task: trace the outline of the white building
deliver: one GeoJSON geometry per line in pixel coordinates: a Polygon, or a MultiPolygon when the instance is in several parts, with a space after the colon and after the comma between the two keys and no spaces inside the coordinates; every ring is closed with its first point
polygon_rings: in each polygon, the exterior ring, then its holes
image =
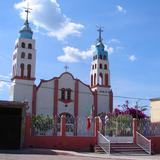
{"type": "Polygon", "coordinates": [[[10,96],[11,100],[16,101],[27,101],[30,107],[28,111],[33,115],[41,114],[48,115],[58,116],[65,113],[71,117],[82,117],[89,116],[89,111],[92,110],[92,117],[100,114],[103,112],[112,112],[113,100],[113,95],[110,82],[110,74],[109,67],[108,52],[104,50],[104,46],[102,42],[101,33],[102,31],[100,27],[99,31],[99,37],[97,41],[93,55],[93,61],[92,61],[90,74],[91,84],[84,84],[81,80],[77,79],[70,73],[66,72],[62,73],[59,77],[55,77],[49,80],[41,80],[40,84],[38,85],[35,84],[36,74],[35,76],[36,56],[35,41],[32,37],[33,33],[29,26],[28,17],[19,33],[19,36],[15,43],[15,49],[13,55],[12,86],[10,92],[10,96]]]}

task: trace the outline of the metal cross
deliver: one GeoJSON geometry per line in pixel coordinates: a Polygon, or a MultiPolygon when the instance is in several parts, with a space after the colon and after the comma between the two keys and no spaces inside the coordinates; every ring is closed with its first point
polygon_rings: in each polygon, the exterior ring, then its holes
{"type": "Polygon", "coordinates": [[[33,9],[29,8],[29,3],[27,3],[27,7],[24,8],[26,13],[26,20],[28,23],[28,16],[30,12],[30,11],[33,9]]]}
{"type": "Polygon", "coordinates": [[[99,33],[99,41],[102,41],[101,32],[102,34],[103,30],[101,26],[97,26],[98,29],[97,30],[99,33]]]}
{"type": "Polygon", "coordinates": [[[63,67],[65,68],[65,72],[68,72],[66,71],[70,68],[66,65],[63,67]]]}

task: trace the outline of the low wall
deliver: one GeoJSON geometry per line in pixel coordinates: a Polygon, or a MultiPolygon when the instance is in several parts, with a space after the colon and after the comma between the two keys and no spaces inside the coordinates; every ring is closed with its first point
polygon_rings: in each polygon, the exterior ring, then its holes
{"type": "Polygon", "coordinates": [[[94,137],[76,137],[64,136],[66,137],[60,136],[30,136],[26,142],[25,143],[25,147],[42,148],[50,148],[63,150],[86,151],[92,151],[94,146],[96,143],[96,138],[94,137]]]}
{"type": "Polygon", "coordinates": [[[153,153],[160,153],[160,136],[148,136],[150,137],[146,137],[151,140],[152,145],[152,149],[153,153]]]}
{"type": "MultiPolygon", "coordinates": [[[[66,125],[63,123],[60,124],[62,125],[61,127],[62,129],[60,135],[62,136],[35,136],[31,135],[31,118],[28,114],[26,117],[25,130],[24,143],[24,147],[43,148],[50,148],[63,150],[82,151],[93,151],[93,148],[97,141],[98,126],[99,122],[97,119],[95,123],[98,125],[95,125],[95,135],[93,136],[88,137],[76,136],[67,136],[65,135],[65,131],[66,125]]],[[[62,120],[63,122],[63,119],[62,120]]]]}

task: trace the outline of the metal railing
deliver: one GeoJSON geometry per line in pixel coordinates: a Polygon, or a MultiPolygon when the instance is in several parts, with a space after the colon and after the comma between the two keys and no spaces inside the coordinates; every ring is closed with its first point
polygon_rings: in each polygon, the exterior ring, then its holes
{"type": "Polygon", "coordinates": [[[99,132],[98,133],[98,145],[106,152],[104,153],[110,154],[110,140],[109,140],[105,137],[99,132]]]}
{"type": "Polygon", "coordinates": [[[151,155],[151,140],[148,139],[138,132],[136,132],[136,141],[137,145],[141,147],[144,151],[151,155]]]}

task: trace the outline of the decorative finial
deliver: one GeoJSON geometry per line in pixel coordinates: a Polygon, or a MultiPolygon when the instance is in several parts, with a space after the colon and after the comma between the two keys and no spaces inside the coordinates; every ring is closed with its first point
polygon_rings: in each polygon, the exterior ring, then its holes
{"type": "Polygon", "coordinates": [[[66,65],[63,67],[65,68],[65,72],[68,72],[66,71],[70,68],[66,65]]]}
{"type": "Polygon", "coordinates": [[[29,14],[32,9],[30,8],[29,7],[29,3],[27,3],[27,7],[24,8],[26,13],[26,19],[25,23],[29,24],[28,23],[28,18],[29,14]]]}
{"type": "Polygon", "coordinates": [[[98,28],[97,31],[99,32],[99,36],[98,41],[101,42],[102,42],[102,38],[101,34],[103,31],[102,27],[103,28],[104,27],[98,26],[96,27],[98,28]]]}

